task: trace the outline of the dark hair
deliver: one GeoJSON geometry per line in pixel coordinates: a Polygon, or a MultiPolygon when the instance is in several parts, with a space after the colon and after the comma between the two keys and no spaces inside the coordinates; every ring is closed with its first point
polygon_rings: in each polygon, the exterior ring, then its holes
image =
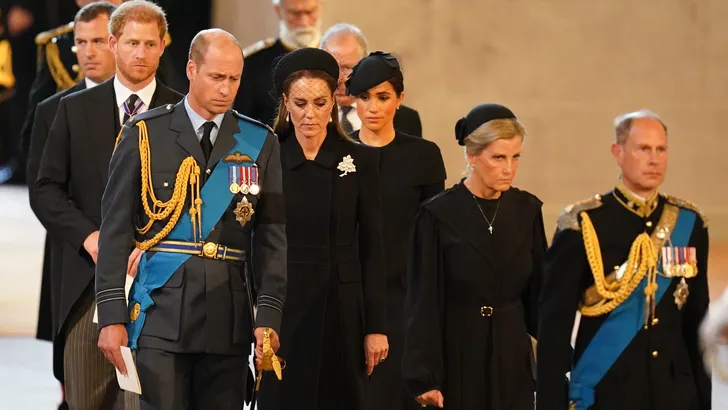
{"type": "Polygon", "coordinates": [[[402,72],[398,70],[399,71],[396,71],[393,77],[388,80],[387,80],[392,86],[398,98],[399,97],[401,96],[404,90],[404,81],[402,72]]]}
{"type": "Polygon", "coordinates": [[[103,15],[110,17],[115,10],[116,6],[110,3],[105,1],[99,2],[93,2],[88,4],[79,10],[75,16],[74,23],[83,22],[89,22],[94,20],[100,16],[103,15]]]}
{"type": "MultiPolygon", "coordinates": [[[[296,81],[302,78],[311,78],[324,80],[328,87],[334,102],[331,113],[332,124],[341,138],[348,139],[348,138],[341,128],[338,116],[338,107],[334,95],[337,85],[337,80],[327,73],[320,70],[299,70],[289,75],[283,83],[282,90],[286,97],[290,91],[291,85],[296,81]]],[[[282,96],[277,96],[279,100],[277,113],[273,128],[275,132],[279,137],[284,138],[290,133],[292,126],[287,120],[289,113],[283,102],[282,96]]]]}

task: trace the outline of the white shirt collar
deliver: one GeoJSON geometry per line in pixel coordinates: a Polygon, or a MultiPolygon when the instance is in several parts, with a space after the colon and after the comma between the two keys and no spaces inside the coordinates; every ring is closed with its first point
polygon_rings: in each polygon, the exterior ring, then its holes
{"type": "MultiPolygon", "coordinates": [[[[208,121],[197,113],[189,104],[187,95],[184,99],[184,106],[190,120],[193,128],[196,133],[197,131],[208,121]]],[[[216,125],[218,130],[220,129],[222,121],[223,121],[224,113],[215,116],[212,120],[216,125]]]]}
{"type": "Polygon", "coordinates": [[[84,79],[87,90],[88,89],[92,88],[98,85],[99,84],[86,77],[84,79]]]}
{"type": "Polygon", "coordinates": [[[136,94],[142,101],[147,109],[149,108],[157,85],[155,78],[145,87],[137,92],[133,92],[123,85],[115,75],[113,82],[117,107],[121,107],[131,94],[136,94]]]}

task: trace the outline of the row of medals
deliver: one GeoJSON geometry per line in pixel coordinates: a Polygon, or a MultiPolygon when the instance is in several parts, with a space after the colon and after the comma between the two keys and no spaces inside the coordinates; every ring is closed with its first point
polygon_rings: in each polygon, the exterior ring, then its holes
{"type": "Polygon", "coordinates": [[[697,260],[696,249],[693,247],[678,247],[666,246],[661,249],[662,272],[665,277],[674,278],[680,277],[681,279],[673,295],[675,303],[680,310],[686,302],[689,295],[689,288],[685,278],[689,279],[697,275],[697,260]]]}
{"type": "Polygon", "coordinates": [[[255,196],[259,194],[260,190],[260,186],[257,183],[258,171],[257,167],[231,166],[231,173],[240,178],[233,178],[232,175],[229,188],[234,195],[240,193],[244,195],[250,194],[255,196]],[[243,182],[238,185],[238,181],[243,182]]]}

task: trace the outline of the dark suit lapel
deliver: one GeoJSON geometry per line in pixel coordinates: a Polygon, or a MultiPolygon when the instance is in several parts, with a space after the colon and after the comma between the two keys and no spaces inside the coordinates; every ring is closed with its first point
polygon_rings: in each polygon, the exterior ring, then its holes
{"type": "Polygon", "coordinates": [[[202,167],[206,166],[206,162],[197,136],[193,128],[182,101],[181,101],[175,105],[169,129],[179,133],[177,140],[177,144],[194,157],[198,164],[202,167]]]}
{"type": "Polygon", "coordinates": [[[150,109],[155,108],[169,104],[177,104],[182,98],[182,96],[172,90],[157,80],[157,85],[151,101],[150,102],[150,109]]]}
{"type": "Polygon", "coordinates": [[[234,135],[240,131],[237,120],[228,110],[224,116],[208,162],[209,163],[208,168],[212,169],[217,163],[223,157],[235,146],[236,142],[234,135]]]}
{"type": "Polygon", "coordinates": [[[87,132],[90,137],[90,143],[95,148],[93,151],[96,155],[96,159],[101,177],[101,182],[104,186],[108,178],[109,163],[113,150],[115,141],[120,128],[112,78],[103,83],[96,86],[92,91],[96,90],[92,97],[85,101],[85,109],[87,121],[87,132]]]}

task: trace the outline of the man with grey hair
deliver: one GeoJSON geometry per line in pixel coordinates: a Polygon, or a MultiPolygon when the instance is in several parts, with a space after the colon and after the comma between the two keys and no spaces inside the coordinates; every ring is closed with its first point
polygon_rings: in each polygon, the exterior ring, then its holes
{"type": "Polygon", "coordinates": [[[272,67],[275,60],[285,54],[298,48],[311,47],[318,47],[321,37],[321,0],[272,0],[273,8],[279,21],[279,36],[258,41],[244,49],[245,68],[234,107],[239,112],[250,117],[271,125],[273,124],[279,97],[271,94],[273,88],[272,75],[272,67]]]}
{"type": "MultiPolygon", "coordinates": [[[[321,48],[332,54],[338,62],[340,71],[337,88],[335,96],[339,110],[340,124],[348,135],[361,128],[361,121],[357,114],[355,96],[346,95],[346,88],[345,83],[351,73],[354,66],[368,54],[368,43],[360,29],[354,25],[347,23],[338,23],[327,30],[321,41],[321,48]]],[[[396,130],[412,136],[422,137],[422,126],[418,112],[402,104],[394,116],[394,126],[396,130]]]]}
{"type": "Polygon", "coordinates": [[[658,192],[667,171],[668,148],[667,127],[657,115],[647,109],[618,116],[614,123],[615,139],[610,151],[621,170],[621,177],[612,191],[568,206],[559,218],[557,230],[547,256],[539,313],[537,410],[564,409],[586,410],[590,408],[630,410],[645,409],[706,410],[711,408],[711,378],[704,366],[699,341],[699,327],[707,311],[709,298],[707,265],[709,239],[706,220],[698,208],[685,200],[658,192]],[[571,347],[572,330],[577,330],[571,347]]]}

